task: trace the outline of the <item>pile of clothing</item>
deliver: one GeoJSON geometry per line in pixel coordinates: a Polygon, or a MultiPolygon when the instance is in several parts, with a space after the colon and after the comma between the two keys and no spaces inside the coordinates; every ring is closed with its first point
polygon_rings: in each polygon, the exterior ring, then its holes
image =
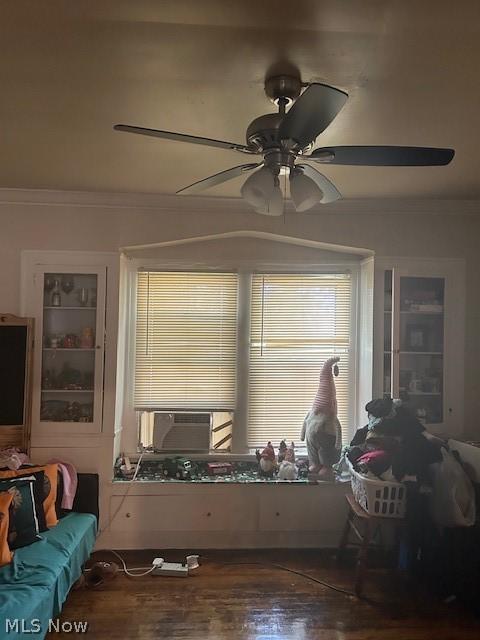
{"type": "Polygon", "coordinates": [[[365,407],[368,414],[368,424],[357,430],[348,450],[346,456],[356,470],[369,478],[403,482],[409,481],[421,483],[429,480],[429,465],[442,461],[441,446],[443,442],[428,435],[423,425],[401,402],[390,398],[371,400],[365,407]]]}

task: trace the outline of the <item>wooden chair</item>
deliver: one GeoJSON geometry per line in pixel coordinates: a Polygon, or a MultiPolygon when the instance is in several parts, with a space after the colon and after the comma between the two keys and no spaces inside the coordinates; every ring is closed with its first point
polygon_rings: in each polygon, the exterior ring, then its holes
{"type": "Polygon", "coordinates": [[[348,514],[338,550],[337,557],[337,561],[341,562],[347,545],[355,546],[359,547],[356,566],[356,570],[354,590],[357,596],[361,596],[365,575],[367,568],[368,550],[377,537],[378,541],[377,546],[382,546],[381,529],[381,525],[387,521],[395,527],[395,536],[397,543],[400,538],[401,527],[403,527],[404,519],[382,518],[369,515],[356,501],[352,494],[346,494],[346,498],[348,505],[348,514]],[[360,542],[349,542],[350,531],[353,531],[360,542]]]}

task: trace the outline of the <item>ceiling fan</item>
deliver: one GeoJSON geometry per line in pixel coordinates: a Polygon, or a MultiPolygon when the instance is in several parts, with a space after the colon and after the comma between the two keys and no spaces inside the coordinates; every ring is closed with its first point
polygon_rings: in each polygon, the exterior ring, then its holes
{"type": "Polygon", "coordinates": [[[290,192],[296,211],[303,212],[320,203],[331,203],[342,196],[330,180],[307,162],[321,164],[375,166],[431,166],[448,164],[454,156],[454,149],[401,146],[340,146],[313,148],[316,138],[328,127],[347,101],[348,94],[334,87],[319,83],[303,84],[299,77],[291,75],[277,75],[267,79],[265,83],[265,93],[278,107],[278,112],[263,115],[253,120],[247,128],[245,145],[179,133],[122,124],[115,125],[114,130],[171,140],[233,150],[252,156],[261,155],[264,160],[239,165],[203,179],[179,190],[176,194],[192,194],[217,185],[247,173],[251,173],[241,188],[241,196],[259,213],[269,215],[283,215],[284,204],[279,175],[289,175],[290,192]]]}

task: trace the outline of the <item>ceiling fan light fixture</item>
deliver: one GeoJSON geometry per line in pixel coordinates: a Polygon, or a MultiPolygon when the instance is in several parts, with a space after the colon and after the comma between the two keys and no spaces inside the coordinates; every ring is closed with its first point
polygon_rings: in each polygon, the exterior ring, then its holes
{"type": "Polygon", "coordinates": [[[268,167],[264,166],[250,175],[241,188],[241,195],[255,210],[263,210],[269,202],[275,187],[275,179],[273,173],[268,167]]]}
{"type": "Polygon", "coordinates": [[[290,180],[290,194],[296,210],[298,212],[304,212],[316,205],[323,199],[323,192],[313,180],[305,175],[302,171],[298,169],[291,173],[290,180]]]}
{"type": "Polygon", "coordinates": [[[283,215],[284,211],[284,202],[283,193],[279,185],[276,185],[268,201],[261,207],[257,207],[255,210],[256,212],[264,215],[273,216],[279,216],[283,215]]]}

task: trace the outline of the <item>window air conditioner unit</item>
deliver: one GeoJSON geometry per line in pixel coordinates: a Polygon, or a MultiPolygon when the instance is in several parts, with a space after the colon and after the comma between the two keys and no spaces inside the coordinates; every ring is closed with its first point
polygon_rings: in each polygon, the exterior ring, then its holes
{"type": "Polygon", "coordinates": [[[154,412],[153,448],[157,451],[182,452],[186,451],[208,453],[211,447],[211,440],[212,416],[212,412],[154,412]]]}

